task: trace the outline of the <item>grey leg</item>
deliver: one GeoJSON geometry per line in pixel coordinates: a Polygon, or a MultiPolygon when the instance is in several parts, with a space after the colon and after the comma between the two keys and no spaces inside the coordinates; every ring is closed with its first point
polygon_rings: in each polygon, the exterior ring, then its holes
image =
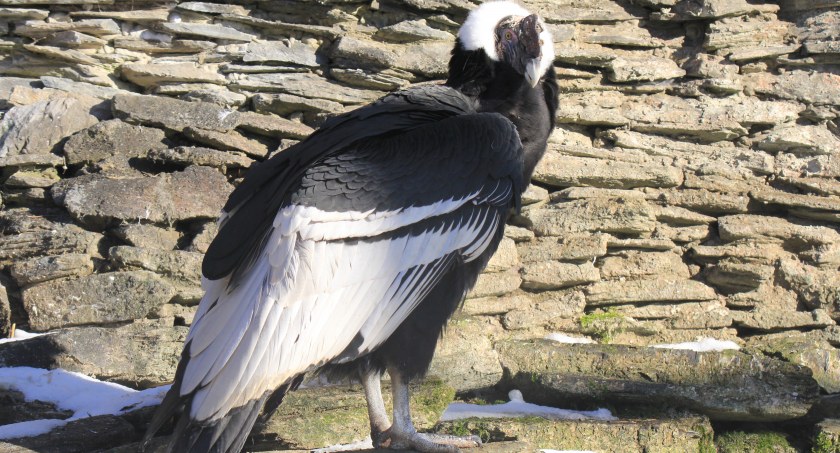
{"type": "Polygon", "coordinates": [[[417,433],[411,420],[408,383],[398,371],[389,369],[391,380],[394,405],[394,422],[388,433],[388,444],[382,443],[381,446],[397,449],[412,449],[426,453],[456,453],[461,448],[470,448],[479,446],[481,442],[477,436],[462,437],[417,433]]]}
{"type": "Polygon", "coordinates": [[[381,376],[379,372],[364,368],[360,370],[360,378],[363,386],[366,399],[371,429],[371,438],[374,444],[377,445],[386,439],[390,423],[381,393],[381,376]]]}

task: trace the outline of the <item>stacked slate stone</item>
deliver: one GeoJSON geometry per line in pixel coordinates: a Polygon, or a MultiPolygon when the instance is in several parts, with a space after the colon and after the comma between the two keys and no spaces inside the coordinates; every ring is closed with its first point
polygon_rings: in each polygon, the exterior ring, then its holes
{"type": "MultiPolygon", "coordinates": [[[[420,426],[430,429],[452,396],[493,398],[516,386],[527,400],[566,407],[609,406],[620,421],[502,420],[438,424],[438,431],[471,430],[492,439],[518,440],[508,451],[549,448],[609,451],[708,451],[716,441],[722,449],[733,432],[754,431],[756,421],[790,452],[840,440],[840,242],[840,0],[524,0],[552,26],[561,96],[556,129],[525,198],[526,208],[512,219],[499,251],[447,331],[418,401],[420,426]],[[649,347],[701,338],[734,342],[741,350],[699,352],[649,347]],[[542,339],[551,332],[595,339],[594,344],[563,344],[542,339]]],[[[0,345],[0,365],[60,368],[143,389],[170,381],[200,293],[200,261],[214,233],[218,210],[249,167],[305,137],[327,118],[377,99],[388,91],[443,78],[457,27],[474,4],[467,0],[372,0],[189,2],[138,0],[0,0],[0,338],[8,335],[12,326],[49,335],[0,345]]],[[[360,439],[368,432],[363,399],[357,387],[297,391],[253,440],[252,449],[304,449],[360,439]]],[[[0,442],[0,452],[23,447],[48,451],[60,437],[63,451],[106,449],[137,441],[151,412],[143,410],[120,416],[80,420],[48,435],[0,442]],[[110,433],[90,440],[91,428],[110,433]]],[[[4,423],[62,412],[4,391],[15,408],[4,423]]]]}

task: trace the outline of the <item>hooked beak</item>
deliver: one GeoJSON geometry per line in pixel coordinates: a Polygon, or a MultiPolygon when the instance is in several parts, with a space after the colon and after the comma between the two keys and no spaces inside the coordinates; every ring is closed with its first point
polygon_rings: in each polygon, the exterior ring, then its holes
{"type": "Polygon", "coordinates": [[[542,75],[538,72],[541,65],[541,61],[542,57],[540,57],[529,59],[525,67],[524,76],[526,80],[530,85],[533,89],[538,84],[542,75]]]}

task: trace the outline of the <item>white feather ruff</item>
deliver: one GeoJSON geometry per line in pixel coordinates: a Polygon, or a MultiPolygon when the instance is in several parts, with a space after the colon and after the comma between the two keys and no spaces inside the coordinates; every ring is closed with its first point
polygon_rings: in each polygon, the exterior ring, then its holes
{"type": "Polygon", "coordinates": [[[470,13],[459,31],[460,40],[466,50],[474,50],[483,49],[492,60],[499,61],[499,56],[496,51],[496,27],[503,18],[510,16],[527,17],[530,13],[524,8],[513,1],[489,1],[482,4],[470,13]]]}

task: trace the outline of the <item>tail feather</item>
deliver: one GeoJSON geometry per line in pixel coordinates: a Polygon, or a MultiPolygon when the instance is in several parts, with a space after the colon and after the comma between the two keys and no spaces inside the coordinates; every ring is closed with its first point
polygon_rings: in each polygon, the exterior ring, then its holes
{"type": "MultiPolygon", "coordinates": [[[[240,453],[253,427],[258,420],[263,424],[277,408],[288,391],[295,390],[301,383],[303,376],[299,375],[271,392],[267,392],[260,397],[230,411],[219,418],[203,422],[192,420],[189,416],[189,410],[194,394],[180,395],[182,376],[189,360],[185,351],[177,368],[174,382],[155,413],[144,436],[141,451],[145,449],[154,435],[174,416],[179,417],[166,452],[240,453]]],[[[186,344],[184,351],[188,350],[190,344],[186,344]]]]}

